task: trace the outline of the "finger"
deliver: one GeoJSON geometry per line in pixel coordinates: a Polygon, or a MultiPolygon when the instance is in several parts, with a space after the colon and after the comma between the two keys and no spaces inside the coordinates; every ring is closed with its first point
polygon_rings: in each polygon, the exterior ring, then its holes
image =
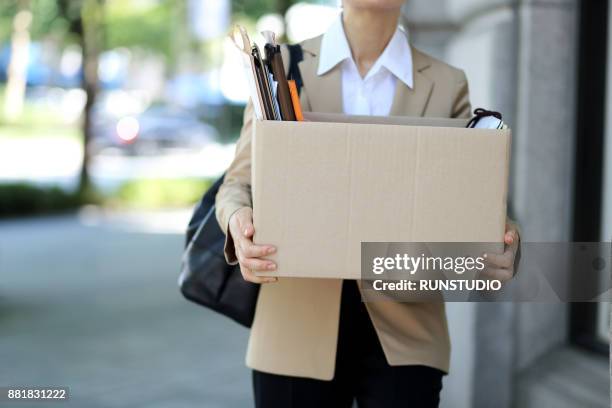
{"type": "Polygon", "coordinates": [[[518,231],[515,225],[511,223],[506,223],[506,228],[505,226],[506,231],[504,235],[504,242],[508,245],[510,245],[516,242],[519,238],[518,231]]]}
{"type": "Polygon", "coordinates": [[[243,243],[242,248],[243,253],[246,258],[260,258],[272,254],[276,251],[276,247],[269,245],[259,245],[253,244],[249,239],[243,239],[243,243]]]}
{"type": "Polygon", "coordinates": [[[483,255],[486,264],[493,267],[500,268],[509,268],[513,266],[514,260],[514,251],[511,247],[507,247],[503,254],[487,253],[483,255]]]}
{"type": "Polygon", "coordinates": [[[510,245],[514,243],[518,240],[518,235],[516,231],[514,230],[510,230],[512,231],[507,231],[504,236],[504,240],[505,244],[510,245]]]}
{"type": "Polygon", "coordinates": [[[512,270],[504,268],[487,268],[482,271],[480,277],[491,280],[498,280],[503,283],[509,281],[513,276],[512,270]]]}
{"type": "Polygon", "coordinates": [[[252,212],[249,210],[243,210],[238,215],[239,226],[241,235],[247,238],[253,237],[254,232],[254,227],[252,224],[252,212]]]}
{"type": "Polygon", "coordinates": [[[241,265],[247,268],[252,271],[272,271],[276,269],[276,265],[274,262],[255,258],[246,258],[241,261],[241,265]]]}
{"type": "Polygon", "coordinates": [[[267,283],[271,283],[276,282],[279,280],[275,277],[261,277],[257,276],[249,269],[241,266],[240,270],[242,275],[245,280],[254,283],[262,284],[267,283]]]}
{"type": "Polygon", "coordinates": [[[245,240],[250,241],[250,238],[245,237],[245,232],[243,228],[241,227],[242,223],[238,217],[236,217],[236,221],[234,223],[230,223],[229,230],[230,233],[235,243],[237,244],[245,240]]]}
{"type": "Polygon", "coordinates": [[[254,233],[254,228],[252,224],[252,210],[249,208],[243,208],[234,213],[232,217],[236,217],[235,228],[239,231],[235,231],[232,227],[232,234],[236,236],[245,237],[251,237],[254,233]]]}
{"type": "Polygon", "coordinates": [[[250,238],[253,236],[255,231],[251,221],[245,221],[241,229],[243,234],[245,238],[250,238]]]}

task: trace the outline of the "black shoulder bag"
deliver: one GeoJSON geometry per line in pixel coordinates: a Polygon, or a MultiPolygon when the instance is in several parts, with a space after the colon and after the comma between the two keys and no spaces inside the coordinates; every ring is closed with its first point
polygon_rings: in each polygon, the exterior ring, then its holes
{"type": "MultiPolygon", "coordinates": [[[[209,189],[196,207],[188,226],[186,234],[186,246],[182,259],[181,271],[178,283],[182,294],[187,299],[224,315],[247,327],[251,327],[253,321],[259,289],[259,285],[244,280],[242,276],[238,265],[230,265],[226,263],[224,255],[224,247],[225,237],[217,222],[215,215],[215,198],[219,188],[223,182],[223,175],[209,189]]],[[[295,79],[299,93],[303,85],[298,63],[304,58],[300,44],[288,46],[290,54],[290,64],[288,74],[288,79],[295,79]]]]}

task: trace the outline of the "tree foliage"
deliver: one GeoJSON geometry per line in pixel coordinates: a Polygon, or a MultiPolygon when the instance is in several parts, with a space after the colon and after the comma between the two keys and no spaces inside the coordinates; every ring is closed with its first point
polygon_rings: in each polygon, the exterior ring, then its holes
{"type": "Polygon", "coordinates": [[[154,51],[170,57],[172,56],[173,40],[176,30],[180,30],[182,18],[184,1],[164,0],[144,6],[137,3],[118,0],[108,1],[105,12],[105,29],[106,37],[105,48],[110,49],[121,47],[140,47],[154,51]]]}

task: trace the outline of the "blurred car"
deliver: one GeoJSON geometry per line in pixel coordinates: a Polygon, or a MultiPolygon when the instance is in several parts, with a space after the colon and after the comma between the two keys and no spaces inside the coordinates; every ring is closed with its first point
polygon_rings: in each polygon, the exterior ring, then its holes
{"type": "MultiPolygon", "coordinates": [[[[48,55],[45,54],[45,50],[42,44],[37,42],[33,42],[29,44],[28,53],[28,61],[26,75],[26,82],[28,86],[38,86],[49,85],[56,74],[52,66],[49,61],[48,55]]],[[[0,82],[6,82],[11,58],[11,44],[7,42],[0,47],[0,82]]]]}
{"type": "Polygon", "coordinates": [[[218,132],[214,127],[199,120],[197,116],[193,113],[166,105],[155,105],[136,115],[128,115],[117,118],[108,117],[98,111],[94,111],[92,150],[93,154],[104,154],[109,153],[135,155],[158,155],[170,153],[180,150],[192,151],[201,149],[218,138],[218,132]]]}

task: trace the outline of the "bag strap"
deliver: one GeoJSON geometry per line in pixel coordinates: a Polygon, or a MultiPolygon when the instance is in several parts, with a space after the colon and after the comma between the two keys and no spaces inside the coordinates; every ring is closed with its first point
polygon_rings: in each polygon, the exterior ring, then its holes
{"type": "Polygon", "coordinates": [[[291,80],[295,80],[297,89],[299,95],[303,84],[301,73],[298,65],[303,59],[303,52],[301,44],[292,44],[288,46],[290,58],[289,70],[288,72],[287,79],[291,80]]]}
{"type": "Polygon", "coordinates": [[[195,208],[187,228],[185,245],[186,247],[196,234],[199,229],[205,222],[204,222],[210,209],[215,207],[215,198],[218,191],[224,180],[225,173],[213,183],[204,194],[200,201],[195,208]]]}
{"type": "Polygon", "coordinates": [[[474,115],[471,119],[466,126],[466,128],[472,128],[476,126],[477,124],[482,118],[491,116],[496,118],[500,120],[501,122],[502,118],[502,114],[498,112],[494,111],[490,111],[482,108],[478,108],[473,111],[474,115]]]}

